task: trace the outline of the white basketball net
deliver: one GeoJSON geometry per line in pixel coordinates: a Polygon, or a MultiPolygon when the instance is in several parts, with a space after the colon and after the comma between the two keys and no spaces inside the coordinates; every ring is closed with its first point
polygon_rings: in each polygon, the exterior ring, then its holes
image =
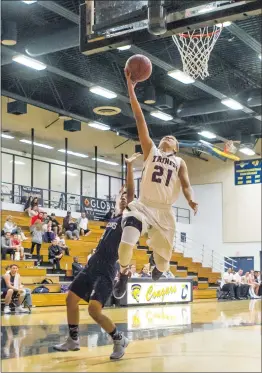
{"type": "Polygon", "coordinates": [[[199,76],[202,80],[209,75],[208,70],[208,64],[211,52],[221,33],[223,27],[215,25],[211,28],[207,27],[202,28],[192,31],[185,32],[181,34],[172,36],[173,40],[177,46],[180,53],[183,65],[183,71],[190,76],[196,80],[199,76]]]}

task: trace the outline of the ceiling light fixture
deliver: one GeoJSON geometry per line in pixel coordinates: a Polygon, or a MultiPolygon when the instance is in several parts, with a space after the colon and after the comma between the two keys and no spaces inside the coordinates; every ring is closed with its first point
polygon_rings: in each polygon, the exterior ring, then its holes
{"type": "Polygon", "coordinates": [[[231,25],[233,23],[231,21],[227,21],[225,22],[216,24],[217,27],[227,27],[231,25]]]}
{"type": "Polygon", "coordinates": [[[191,84],[195,82],[195,81],[192,77],[185,73],[179,70],[172,70],[167,73],[169,76],[185,84],[191,84]]]}
{"type": "MultiPolygon", "coordinates": [[[[87,154],[83,154],[81,153],[75,152],[68,150],[67,149],[67,154],[83,158],[88,158],[88,155],[87,154]]],[[[58,152],[65,153],[66,153],[65,149],[59,149],[58,152]]]]}
{"type": "Polygon", "coordinates": [[[4,133],[1,133],[1,137],[3,138],[10,139],[14,139],[14,136],[9,135],[4,133]]]}
{"type": "Polygon", "coordinates": [[[261,60],[262,56],[261,58],[261,54],[259,54],[258,58],[261,60]]]}
{"type": "Polygon", "coordinates": [[[98,163],[99,162],[111,165],[118,166],[119,164],[115,162],[106,160],[102,158],[93,158],[91,159],[95,161],[96,159],[98,163]]]}
{"type": "MultiPolygon", "coordinates": [[[[16,159],[14,163],[17,165],[25,165],[25,163],[20,161],[16,161],[16,159]]],[[[10,163],[13,163],[13,160],[11,160],[10,163]]]]}
{"type": "Polygon", "coordinates": [[[222,99],[221,102],[224,105],[234,110],[239,110],[243,109],[243,105],[242,105],[238,102],[230,98],[224,98],[226,99],[222,99]]]}
{"type": "Polygon", "coordinates": [[[77,176],[77,174],[67,171],[68,172],[64,171],[61,173],[65,175],[67,172],[67,175],[72,176],[77,176]]]}
{"type": "MultiPolygon", "coordinates": [[[[34,146],[36,146],[48,149],[54,149],[54,147],[44,144],[36,142],[33,142],[34,146]]],[[[23,143],[30,144],[31,146],[32,142],[31,140],[21,139],[23,140],[18,140],[23,143]]]]}
{"type": "Polygon", "coordinates": [[[12,58],[12,60],[16,62],[39,71],[42,70],[46,69],[47,66],[43,63],[41,62],[26,56],[22,55],[17,55],[12,58]]]}
{"type": "Polygon", "coordinates": [[[131,45],[123,45],[125,46],[117,47],[118,50],[123,51],[127,50],[131,48],[131,45]]]}
{"type": "Polygon", "coordinates": [[[111,91],[106,89],[99,86],[94,86],[90,88],[90,92],[91,92],[95,94],[99,95],[108,99],[112,99],[117,97],[117,94],[111,91]]]}
{"type": "Polygon", "coordinates": [[[93,128],[105,131],[110,130],[110,126],[107,125],[99,122],[93,121],[95,122],[89,122],[88,125],[89,126],[93,128]]]}
{"type": "Polygon", "coordinates": [[[150,115],[155,117],[164,121],[169,121],[173,119],[174,118],[170,115],[160,111],[152,111],[151,110],[150,115]]]}
{"type": "Polygon", "coordinates": [[[205,13],[213,10],[216,8],[211,4],[209,4],[203,8],[200,8],[197,13],[205,13]]]}
{"type": "Polygon", "coordinates": [[[251,156],[255,155],[255,151],[247,147],[243,147],[239,149],[240,152],[246,155],[251,156]]]}
{"type": "Polygon", "coordinates": [[[34,0],[30,1],[21,1],[24,3],[28,5],[32,4],[36,2],[37,2],[37,0],[34,0]]]}
{"type": "Polygon", "coordinates": [[[215,139],[216,137],[217,136],[213,133],[209,131],[204,131],[206,130],[199,132],[198,133],[198,134],[206,138],[211,139],[215,139]]]}

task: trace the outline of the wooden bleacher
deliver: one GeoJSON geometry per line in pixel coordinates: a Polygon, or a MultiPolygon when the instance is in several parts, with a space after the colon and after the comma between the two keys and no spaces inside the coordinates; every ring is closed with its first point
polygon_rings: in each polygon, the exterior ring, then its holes
{"type": "MultiPolygon", "coordinates": [[[[104,230],[105,222],[89,221],[89,227],[93,233],[87,237],[81,237],[81,241],[67,240],[66,242],[70,251],[70,256],[64,256],[61,261],[61,266],[62,274],[52,274],[49,269],[35,266],[35,260],[18,261],[19,269],[19,273],[21,274],[24,285],[32,290],[36,287],[46,278],[52,279],[53,284],[45,284],[49,289],[49,294],[33,294],[33,303],[37,306],[42,306],[65,305],[66,294],[61,293],[61,285],[66,281],[71,281],[72,272],[71,268],[74,256],[78,256],[81,264],[85,265],[87,261],[87,257],[90,253],[92,249],[96,247],[104,230]]],[[[194,291],[194,299],[212,298],[216,298],[216,289],[211,287],[215,284],[220,277],[220,273],[213,272],[211,268],[202,267],[201,263],[193,262],[192,258],[184,257],[182,253],[174,252],[172,255],[170,269],[175,276],[185,278],[191,276],[195,282],[196,288],[194,291]]],[[[31,248],[31,240],[29,230],[30,218],[24,213],[4,210],[2,213],[2,226],[3,226],[7,216],[12,215],[16,224],[22,228],[28,239],[22,243],[25,249],[31,248]]],[[[138,248],[134,250],[132,261],[136,266],[138,273],[144,265],[148,263],[150,254],[149,248],[147,246],[145,237],[142,237],[139,242],[138,248]]],[[[50,244],[43,242],[40,255],[43,257],[43,267],[48,261],[48,248],[50,244]]],[[[5,273],[5,267],[14,262],[10,260],[2,261],[2,273],[5,273]]],[[[55,217],[62,224],[63,217],[55,217]]]]}

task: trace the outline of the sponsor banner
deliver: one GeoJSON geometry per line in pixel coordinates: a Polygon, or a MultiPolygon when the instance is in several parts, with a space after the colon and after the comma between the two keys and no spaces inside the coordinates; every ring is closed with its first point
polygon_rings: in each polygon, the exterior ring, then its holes
{"type": "Polygon", "coordinates": [[[38,198],[38,202],[39,206],[43,206],[43,190],[39,188],[33,188],[25,186],[21,186],[21,203],[26,203],[27,200],[31,195],[33,198],[36,197],[38,198]]]}
{"type": "Polygon", "coordinates": [[[137,283],[128,283],[127,294],[127,305],[142,304],[169,303],[184,302],[192,302],[192,286],[191,281],[186,281],[186,280],[182,282],[169,281],[163,282],[149,282],[137,281],[137,283]]]}
{"type": "Polygon", "coordinates": [[[128,330],[134,330],[160,328],[181,326],[190,325],[191,323],[191,309],[190,305],[184,304],[182,305],[169,306],[161,307],[149,307],[130,307],[127,309],[128,315],[128,330]]]}
{"type": "Polygon", "coordinates": [[[89,197],[81,196],[81,211],[85,211],[87,215],[88,219],[93,220],[103,220],[103,219],[108,211],[112,208],[114,209],[115,207],[115,202],[113,201],[106,201],[101,199],[97,199],[92,197],[89,197]]]}
{"type": "Polygon", "coordinates": [[[235,185],[239,185],[256,184],[262,183],[262,160],[260,159],[256,159],[254,160],[248,160],[235,162],[235,185]]]}

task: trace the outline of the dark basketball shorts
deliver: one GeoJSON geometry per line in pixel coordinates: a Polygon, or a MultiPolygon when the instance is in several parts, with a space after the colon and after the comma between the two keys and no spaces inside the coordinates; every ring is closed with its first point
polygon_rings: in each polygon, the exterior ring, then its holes
{"type": "Polygon", "coordinates": [[[69,290],[76,294],[79,297],[88,302],[91,300],[96,300],[104,306],[106,302],[112,293],[113,288],[113,284],[112,273],[108,274],[105,268],[104,274],[100,269],[99,273],[89,268],[84,268],[76,277],[70,285],[69,290]]]}

